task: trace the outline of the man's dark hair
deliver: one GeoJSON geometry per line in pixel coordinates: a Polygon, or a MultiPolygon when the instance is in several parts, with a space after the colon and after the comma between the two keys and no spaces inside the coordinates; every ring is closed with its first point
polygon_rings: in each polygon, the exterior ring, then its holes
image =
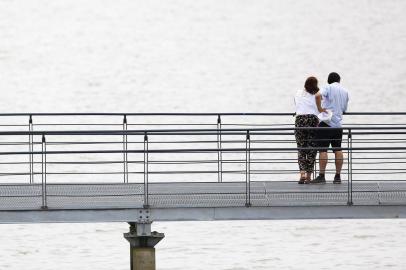
{"type": "Polygon", "coordinates": [[[318,86],[318,82],[317,78],[313,77],[308,77],[305,82],[304,87],[308,93],[312,94],[312,95],[316,94],[319,90],[318,86]]]}
{"type": "Polygon", "coordinates": [[[331,84],[336,82],[338,83],[340,82],[340,78],[341,79],[339,74],[335,72],[331,72],[328,76],[328,84],[331,84]]]}

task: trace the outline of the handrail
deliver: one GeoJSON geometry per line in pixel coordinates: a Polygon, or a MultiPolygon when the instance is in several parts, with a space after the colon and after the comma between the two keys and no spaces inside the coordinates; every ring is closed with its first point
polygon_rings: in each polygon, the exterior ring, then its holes
{"type": "MultiPolygon", "coordinates": [[[[136,150],[94,150],[66,151],[45,151],[46,154],[103,154],[126,153],[204,153],[211,152],[216,153],[220,150],[213,148],[193,148],[189,149],[158,149],[136,150]]],[[[344,147],[336,148],[332,147],[328,148],[324,147],[317,147],[307,148],[295,147],[261,148],[252,148],[251,146],[250,150],[251,152],[280,151],[288,152],[289,151],[293,152],[299,150],[307,150],[311,149],[318,150],[324,150],[329,149],[333,150],[340,149],[344,151],[353,150],[353,151],[374,150],[406,150],[406,147],[344,147]]],[[[0,155],[25,155],[32,154],[39,155],[45,153],[42,151],[36,151],[32,152],[24,151],[20,151],[18,152],[0,152],[0,155]]],[[[222,148],[221,151],[224,152],[245,152],[247,148],[222,148]]]]}
{"type": "MultiPolygon", "coordinates": [[[[208,135],[212,134],[217,136],[218,132],[225,134],[232,134],[239,135],[244,134],[248,131],[252,134],[260,134],[265,135],[268,133],[262,133],[268,131],[283,131],[306,130],[319,130],[326,129],[323,127],[290,127],[286,128],[231,128],[233,129],[224,128],[220,130],[218,129],[147,129],[133,130],[129,129],[125,130],[82,130],[78,131],[74,130],[54,131],[0,131],[0,135],[72,135],[141,135],[145,133],[159,135],[157,134],[169,135],[178,134],[193,135],[197,135],[201,134],[208,135]],[[261,132],[261,133],[256,133],[254,132],[261,132]],[[199,133],[201,132],[207,132],[205,133],[199,133]],[[236,132],[238,133],[231,133],[236,132]]],[[[370,126],[366,127],[352,126],[348,126],[344,127],[338,128],[331,127],[330,130],[364,130],[406,130],[406,126],[370,126]]],[[[291,134],[289,132],[285,135],[291,134]]]]}
{"type": "MultiPolygon", "coordinates": [[[[216,116],[220,115],[227,116],[293,116],[296,114],[293,112],[265,113],[229,113],[225,112],[221,113],[217,112],[205,113],[147,113],[132,113],[121,112],[117,113],[0,113],[0,117],[5,116],[126,116],[187,116],[216,116]]],[[[345,112],[344,115],[406,115],[406,112],[345,112]]]]}

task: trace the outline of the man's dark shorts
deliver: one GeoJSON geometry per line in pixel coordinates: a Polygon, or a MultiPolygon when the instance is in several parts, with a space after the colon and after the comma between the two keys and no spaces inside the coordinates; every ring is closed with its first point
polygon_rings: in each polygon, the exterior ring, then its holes
{"type": "Polygon", "coordinates": [[[333,152],[337,151],[341,151],[341,147],[343,131],[344,130],[340,129],[332,128],[325,123],[326,122],[321,122],[318,127],[323,127],[323,129],[320,129],[316,131],[316,133],[315,140],[319,148],[326,148],[326,149],[320,150],[320,152],[327,152],[327,148],[331,145],[333,148],[333,152]]]}

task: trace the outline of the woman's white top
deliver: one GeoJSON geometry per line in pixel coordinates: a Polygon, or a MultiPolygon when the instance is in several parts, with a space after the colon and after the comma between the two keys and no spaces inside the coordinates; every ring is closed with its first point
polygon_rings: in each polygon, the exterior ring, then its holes
{"type": "Polygon", "coordinates": [[[315,95],[309,94],[306,90],[302,89],[304,90],[299,90],[296,94],[294,98],[295,104],[296,110],[295,108],[296,114],[297,115],[301,115],[312,114],[317,116],[319,113],[317,108],[315,95]]]}

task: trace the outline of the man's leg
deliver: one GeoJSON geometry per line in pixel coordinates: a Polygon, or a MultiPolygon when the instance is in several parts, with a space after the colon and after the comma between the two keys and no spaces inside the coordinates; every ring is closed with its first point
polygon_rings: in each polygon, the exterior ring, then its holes
{"type": "Polygon", "coordinates": [[[327,151],[322,151],[324,152],[319,152],[319,167],[320,175],[325,175],[325,172],[328,161],[328,155],[327,151]]]}
{"type": "Polygon", "coordinates": [[[335,160],[336,174],[340,175],[341,171],[343,164],[343,152],[341,151],[335,151],[335,160]]]}
{"type": "Polygon", "coordinates": [[[327,150],[330,144],[328,131],[330,130],[326,127],[328,127],[325,123],[321,122],[318,127],[325,127],[322,129],[320,129],[316,131],[315,137],[315,141],[316,145],[320,148],[322,148],[323,149],[319,151],[319,176],[318,176],[312,181],[309,183],[319,184],[319,183],[323,184],[326,182],[325,179],[325,172],[328,160],[327,150]]]}
{"type": "Polygon", "coordinates": [[[329,137],[330,136],[328,126],[323,122],[322,122],[317,126],[319,127],[323,127],[323,129],[320,129],[316,131],[315,136],[314,145],[326,149],[319,150],[319,171],[320,175],[324,176],[325,174],[326,167],[328,162],[328,156],[327,151],[330,144],[329,137]]]}
{"type": "Polygon", "coordinates": [[[324,184],[326,183],[325,176],[325,171],[327,164],[328,160],[328,155],[326,151],[322,151],[320,152],[319,153],[319,162],[320,172],[319,174],[314,180],[310,181],[310,183],[315,184],[324,184]]]}
{"type": "Polygon", "coordinates": [[[335,130],[334,135],[334,139],[332,143],[333,148],[335,148],[334,152],[335,154],[335,160],[336,174],[335,174],[333,183],[336,184],[340,184],[341,182],[341,175],[340,175],[343,164],[343,153],[341,149],[342,137],[342,130],[335,130]]]}

